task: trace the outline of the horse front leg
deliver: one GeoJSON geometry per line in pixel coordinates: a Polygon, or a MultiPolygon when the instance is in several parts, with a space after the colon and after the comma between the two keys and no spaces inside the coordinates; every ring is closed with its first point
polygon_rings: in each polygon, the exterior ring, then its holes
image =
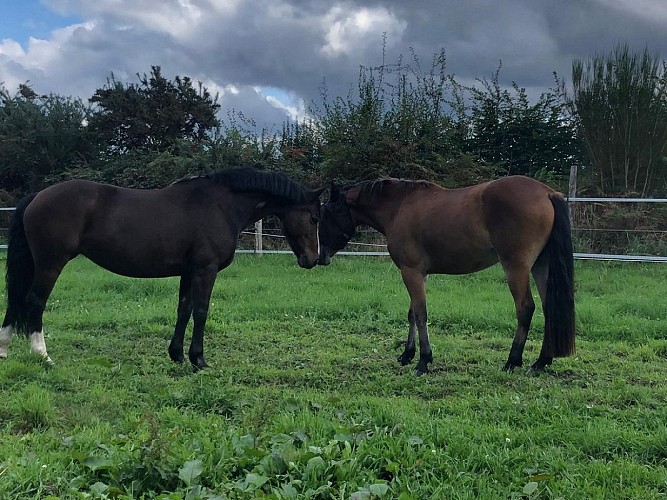
{"type": "Polygon", "coordinates": [[[402,354],[398,357],[398,361],[404,366],[411,363],[415,355],[416,351],[415,339],[416,335],[416,325],[414,312],[411,306],[408,312],[409,330],[408,337],[404,345],[404,350],[402,354]]]}
{"type": "Polygon", "coordinates": [[[421,375],[428,372],[428,365],[433,360],[427,325],[426,290],[425,276],[418,270],[401,268],[401,273],[402,277],[411,299],[410,306],[409,319],[411,319],[409,335],[406,344],[406,349],[404,354],[410,355],[410,348],[412,343],[412,356],[414,356],[414,338],[415,334],[414,329],[419,333],[419,339],[420,357],[415,369],[416,375],[421,375]]]}
{"type": "Polygon", "coordinates": [[[204,336],[204,331],[211,295],[217,272],[217,266],[210,266],[195,273],[192,282],[192,296],[193,310],[192,314],[194,323],[193,330],[192,339],[189,351],[189,358],[195,371],[197,371],[208,366],[204,358],[203,340],[204,336]]]}
{"type": "Polygon", "coordinates": [[[2,327],[0,327],[0,359],[5,359],[8,355],[8,347],[11,342],[13,334],[14,328],[13,324],[6,320],[2,327]]]}
{"type": "Polygon", "coordinates": [[[169,356],[174,362],[181,363],[184,361],[183,346],[186,327],[192,315],[193,308],[192,293],[192,277],[188,274],[184,274],[181,278],[179,288],[179,300],[177,310],[177,318],[173,336],[168,348],[169,356]]]}

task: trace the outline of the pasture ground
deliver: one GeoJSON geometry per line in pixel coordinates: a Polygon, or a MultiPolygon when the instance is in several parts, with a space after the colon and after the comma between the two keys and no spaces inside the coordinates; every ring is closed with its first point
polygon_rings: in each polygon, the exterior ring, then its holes
{"type": "MultiPolygon", "coordinates": [[[[665,498],[667,486],[667,266],[656,264],[577,262],[577,355],[556,361],[546,373],[531,376],[524,369],[503,373],[515,325],[512,301],[499,266],[471,276],[432,276],[429,280],[429,315],[434,361],[429,375],[415,378],[411,368],[398,366],[396,342],[406,339],[408,298],[395,266],[385,258],[337,257],[331,266],[308,271],[298,268],[292,256],[241,256],[217,277],[205,341],[205,352],[211,368],[199,373],[169,360],[166,351],[175,318],[177,279],[147,280],[120,278],[80,258],[68,265],[51,298],[45,317],[48,350],[56,365],[49,368],[30,352],[27,340],[15,337],[7,360],[0,361],[0,498],[356,498],[665,498]]],[[[538,307],[524,359],[527,367],[538,355],[544,319],[538,307]]]]}

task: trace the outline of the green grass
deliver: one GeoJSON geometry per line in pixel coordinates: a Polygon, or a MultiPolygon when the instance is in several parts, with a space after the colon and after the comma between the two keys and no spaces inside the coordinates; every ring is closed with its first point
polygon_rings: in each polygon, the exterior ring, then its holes
{"type": "MultiPolygon", "coordinates": [[[[406,337],[408,297],[395,266],[384,258],[337,257],[331,266],[307,271],[297,267],[292,256],[241,256],[217,277],[205,339],[205,352],[211,368],[196,374],[186,365],[173,365],[166,352],[175,318],[178,280],[122,279],[79,258],[68,266],[57,284],[45,314],[46,343],[55,366],[50,368],[29,352],[29,341],[15,337],[7,359],[0,364],[0,498],[511,498],[664,498],[667,492],[667,266],[577,262],[578,354],[555,362],[550,370],[536,377],[523,371],[503,372],[515,325],[512,302],[499,267],[469,276],[429,278],[429,313],[434,362],[428,376],[414,377],[411,367],[398,366],[395,342],[406,337]]],[[[538,357],[544,318],[538,308],[525,354],[526,366],[538,357]]]]}

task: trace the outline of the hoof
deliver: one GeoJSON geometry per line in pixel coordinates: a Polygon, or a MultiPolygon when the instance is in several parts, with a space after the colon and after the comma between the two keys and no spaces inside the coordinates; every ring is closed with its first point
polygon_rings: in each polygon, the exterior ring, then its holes
{"type": "MultiPolygon", "coordinates": [[[[402,354],[398,356],[397,361],[403,366],[410,364],[413,360],[416,354],[416,350],[413,345],[413,349],[405,348],[402,354]]],[[[398,347],[406,345],[402,341],[398,347]]]]}
{"type": "Polygon", "coordinates": [[[171,345],[170,345],[168,349],[168,353],[171,360],[176,363],[180,363],[179,364],[184,362],[184,356],[182,348],[175,347],[171,345]]]}
{"type": "Polygon", "coordinates": [[[170,353],[169,352],[170,358],[174,363],[181,364],[184,362],[184,357],[182,353],[181,352],[180,356],[176,355],[173,355],[170,353]]]}
{"type": "Polygon", "coordinates": [[[198,359],[193,362],[194,361],[191,361],[193,369],[193,372],[197,372],[205,368],[208,368],[209,366],[205,361],[203,358],[198,358],[198,359]]]}
{"type": "Polygon", "coordinates": [[[540,373],[544,372],[547,366],[551,365],[553,359],[544,359],[538,358],[531,366],[529,370],[530,373],[540,373]]]}
{"type": "Polygon", "coordinates": [[[504,364],[503,370],[507,372],[512,372],[515,368],[524,366],[522,362],[517,363],[513,362],[512,362],[508,360],[505,365],[504,364]]]}
{"type": "Polygon", "coordinates": [[[415,368],[415,375],[420,376],[421,376],[428,373],[429,371],[428,365],[428,361],[421,359],[420,360],[415,368]]]}
{"type": "Polygon", "coordinates": [[[414,374],[415,372],[415,376],[422,376],[428,373],[429,373],[429,371],[428,366],[425,366],[421,367],[418,365],[415,369],[414,374]]]}
{"type": "Polygon", "coordinates": [[[404,352],[404,353],[399,356],[398,355],[397,361],[403,366],[405,366],[411,363],[414,357],[414,353],[408,353],[404,352]]]}

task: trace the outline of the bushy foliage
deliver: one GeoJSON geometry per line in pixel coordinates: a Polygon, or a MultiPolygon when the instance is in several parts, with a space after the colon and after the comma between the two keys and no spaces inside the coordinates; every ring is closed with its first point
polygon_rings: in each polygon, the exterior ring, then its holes
{"type": "Polygon", "coordinates": [[[512,175],[545,176],[568,176],[571,165],[584,166],[587,162],[583,142],[578,135],[576,125],[569,115],[565,102],[562,84],[555,75],[555,87],[541,94],[536,103],[530,104],[526,89],[513,82],[511,89],[503,88],[499,81],[500,65],[491,78],[478,79],[478,86],[464,86],[453,83],[458,95],[455,106],[461,145],[464,152],[473,156],[492,166],[496,176],[512,175]]]}
{"type": "Polygon", "coordinates": [[[667,64],[646,49],[641,53],[631,53],[627,44],[618,46],[611,52],[604,55],[595,55],[587,59],[575,59],[572,66],[573,94],[568,102],[576,116],[592,162],[591,180],[600,193],[635,193],[644,196],[651,193],[663,193],[667,184],[667,64]]]}
{"type": "Polygon", "coordinates": [[[231,112],[224,121],[218,118],[220,104],[200,82],[197,86],[187,77],[164,78],[159,66],[153,66],[149,74],[137,75],[138,83],[122,84],[112,74],[84,105],[82,101],[56,96],[37,96],[26,83],[14,97],[2,88],[0,104],[0,199],[9,200],[57,181],[78,177],[135,187],[160,187],[188,174],[239,165],[279,170],[308,185],[324,185],[330,181],[349,182],[386,176],[433,180],[449,187],[468,185],[501,176],[516,174],[532,176],[564,190],[571,166],[594,181],[598,192],[629,191],[647,193],[664,186],[667,128],[664,93],[664,71],[653,58],[629,54],[626,47],[607,59],[597,58],[586,64],[574,61],[574,98],[567,97],[564,84],[555,74],[555,85],[532,101],[527,90],[515,82],[508,88],[501,84],[500,66],[490,76],[478,79],[474,85],[462,85],[446,71],[445,51],[435,54],[426,70],[414,52],[407,64],[401,57],[396,63],[360,68],[357,87],[346,96],[329,96],[323,84],[320,103],[312,103],[304,120],[284,122],[279,132],[260,130],[241,113],[231,112]]]}
{"type": "Polygon", "coordinates": [[[85,123],[90,116],[90,109],[80,100],[54,95],[38,95],[27,85],[22,85],[16,95],[10,95],[6,89],[0,88],[0,190],[22,193],[43,188],[46,177],[61,170],[65,166],[78,167],[87,165],[95,158],[95,147],[85,123]]]}
{"type": "Polygon", "coordinates": [[[316,110],[317,122],[322,138],[322,173],[325,178],[348,181],[386,176],[440,180],[446,177],[448,162],[458,156],[459,149],[453,138],[454,125],[445,106],[450,87],[449,79],[445,72],[445,54],[441,53],[434,57],[430,71],[425,73],[421,69],[418,58],[413,54],[413,65],[405,65],[400,61],[394,65],[383,65],[377,68],[361,68],[356,96],[337,97],[330,101],[324,90],[322,110],[316,110]]]}

